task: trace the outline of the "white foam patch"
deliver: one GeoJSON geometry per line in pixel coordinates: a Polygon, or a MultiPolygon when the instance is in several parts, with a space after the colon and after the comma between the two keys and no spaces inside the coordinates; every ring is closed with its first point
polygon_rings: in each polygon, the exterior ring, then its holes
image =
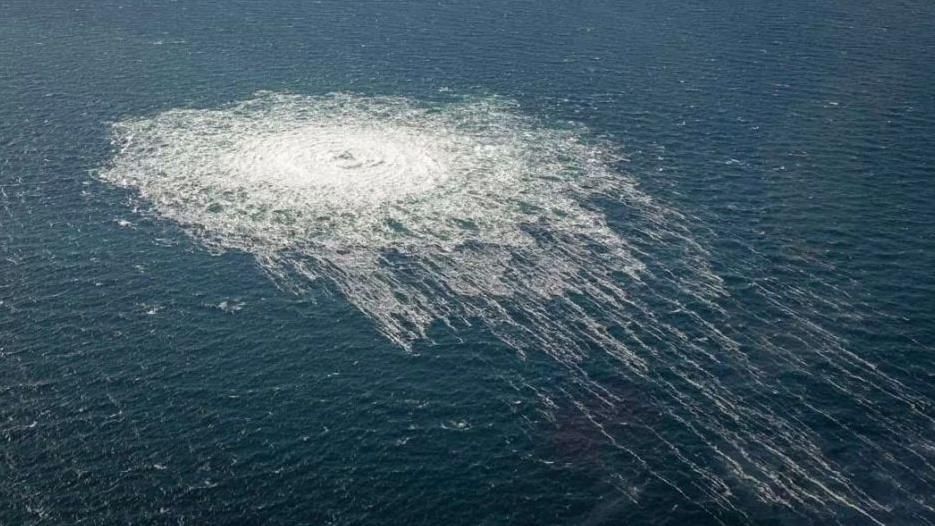
{"type": "Polygon", "coordinates": [[[313,277],[325,277],[337,284],[351,301],[375,320],[386,335],[403,346],[420,337],[432,322],[479,317],[504,318],[496,298],[532,293],[539,304],[577,288],[584,260],[605,260],[603,272],[622,272],[635,277],[642,263],[588,203],[592,197],[612,194],[643,201],[630,180],[608,169],[609,155],[596,146],[585,144],[579,131],[540,128],[515,113],[510,103],[491,99],[437,107],[423,107],[406,100],[339,95],[315,98],[265,93],[250,101],[222,110],[180,110],[118,123],[113,130],[120,153],[101,178],[136,190],[161,216],[176,221],[211,247],[249,251],[277,269],[287,266],[313,277]],[[449,292],[478,299],[483,305],[439,304],[437,292],[407,282],[417,267],[449,292]],[[549,232],[563,239],[537,237],[536,230],[549,232]],[[535,272],[516,274],[516,267],[527,266],[535,272]],[[604,253],[595,257],[595,245],[604,253]]]}
{"type": "Polygon", "coordinates": [[[653,201],[615,168],[615,149],[571,124],[560,130],[520,115],[513,103],[493,98],[426,104],[404,99],[333,95],[318,97],[262,93],[252,100],[215,110],[175,110],[114,125],[115,159],[97,175],[103,180],[133,189],[159,216],[174,221],[209,248],[250,252],[280,282],[300,287],[304,280],[323,278],[366,314],[389,339],[408,348],[435,324],[457,327],[480,324],[520,353],[545,353],[572,371],[573,385],[516,387],[535,390],[549,412],[562,395],[615,447],[654,479],[691,498],[715,517],[745,515],[730,488],[744,487],[764,502],[797,510],[844,510],[876,523],[888,510],[821,452],[822,425],[830,425],[878,458],[874,467],[894,481],[889,489],[929,513],[933,508],[905,482],[932,483],[931,440],[918,430],[932,423],[925,400],[843,347],[842,342],[802,313],[806,299],[816,305],[832,301],[794,290],[794,303],[769,283],[751,287],[776,314],[788,317],[787,338],[807,351],[786,348],[764,338],[753,353],[744,352],[735,332],[719,324],[727,294],[682,214],[653,201]],[[909,445],[894,448],[835,419],[821,398],[809,398],[788,390],[782,373],[811,378],[866,410],[868,421],[909,445]],[[632,426],[617,416],[629,402],[607,382],[608,376],[642,389],[665,424],[632,426]],[[694,482],[680,483],[626,439],[651,440],[694,482]],[[680,444],[686,436],[703,445],[708,457],[722,459],[722,469],[712,468],[680,444]],[[763,401],[774,394],[801,398],[796,412],[763,401]],[[596,203],[603,201],[626,218],[616,231],[596,203]],[[905,409],[894,417],[873,408],[880,399],[905,409]],[[916,475],[909,467],[914,461],[925,467],[916,475]]]}

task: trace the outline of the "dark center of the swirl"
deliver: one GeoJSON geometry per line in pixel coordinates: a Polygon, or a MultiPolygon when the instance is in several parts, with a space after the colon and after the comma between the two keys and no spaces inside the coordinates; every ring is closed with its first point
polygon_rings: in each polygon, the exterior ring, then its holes
{"type": "Polygon", "coordinates": [[[351,150],[345,150],[333,157],[338,167],[346,170],[350,170],[358,168],[364,165],[364,162],[357,158],[351,150]]]}
{"type": "Polygon", "coordinates": [[[338,154],[335,158],[336,160],[351,161],[355,160],[355,157],[353,153],[349,150],[344,150],[342,153],[338,154]]]}
{"type": "Polygon", "coordinates": [[[362,156],[358,157],[359,153],[356,155],[352,150],[347,149],[333,155],[332,159],[339,168],[347,170],[352,170],[364,167],[373,167],[381,165],[385,162],[380,159],[368,159],[366,154],[362,156]]]}

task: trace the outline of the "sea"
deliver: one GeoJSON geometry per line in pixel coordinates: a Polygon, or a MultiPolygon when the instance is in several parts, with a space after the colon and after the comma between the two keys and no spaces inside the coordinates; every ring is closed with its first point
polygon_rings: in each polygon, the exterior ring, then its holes
{"type": "Polygon", "coordinates": [[[431,0],[0,0],[0,524],[567,525],[932,525],[935,520],[935,6],[931,1],[799,0],[431,0]]]}

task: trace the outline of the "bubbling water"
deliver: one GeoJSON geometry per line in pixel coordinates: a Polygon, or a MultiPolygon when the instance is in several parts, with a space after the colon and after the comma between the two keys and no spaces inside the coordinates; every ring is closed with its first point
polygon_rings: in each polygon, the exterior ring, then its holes
{"type": "MultiPolygon", "coordinates": [[[[785,317],[786,341],[801,342],[804,350],[781,346],[765,338],[753,342],[758,352],[745,352],[739,339],[751,337],[719,324],[732,301],[686,217],[643,194],[631,178],[617,170],[616,148],[593,138],[575,125],[547,126],[519,114],[514,104],[494,97],[426,105],[402,98],[374,98],[341,94],[318,97],[262,93],[251,100],[215,110],[172,110],[152,117],[124,120],[113,127],[116,158],[97,175],[107,182],[133,189],[153,213],[177,223],[208,248],[250,252],[282,284],[300,289],[307,280],[324,279],[369,318],[387,338],[408,349],[436,324],[456,328],[480,324],[521,355],[544,353],[571,372],[569,385],[536,387],[519,380],[553,409],[560,395],[643,474],[692,501],[714,517],[746,517],[735,491],[751,493],[763,502],[802,512],[842,513],[875,523],[890,510],[821,452],[823,426],[831,425],[875,460],[873,468],[894,482],[886,488],[925,513],[935,512],[915,488],[933,484],[935,443],[919,430],[933,423],[927,401],[844,347],[837,337],[814,322],[808,309],[848,307],[806,291],[787,292],[766,282],[750,286],[776,318],[785,317]],[[806,378],[862,411],[875,434],[856,430],[833,417],[826,398],[793,392],[782,379],[791,376],[806,378]],[[618,416],[629,401],[612,386],[637,385],[661,423],[627,421],[618,416]],[[634,444],[647,438],[691,480],[678,482],[666,466],[651,462],[634,444]],[[774,395],[799,400],[795,412],[767,400],[774,395]],[[721,461],[719,469],[697,458],[700,450],[721,461]],[[887,413],[876,409],[882,401],[904,411],[887,413]],[[614,227],[599,202],[616,211],[614,227]],[[680,445],[688,437],[696,448],[680,445]]],[[[631,482],[622,481],[621,490],[636,501],[631,482]]]]}
{"type": "Polygon", "coordinates": [[[222,110],[176,110],[148,119],[129,120],[115,125],[115,143],[121,153],[100,176],[107,181],[137,189],[158,214],[179,223],[212,248],[247,250],[278,270],[287,267],[308,277],[325,277],[339,287],[358,308],[377,321],[384,334],[405,347],[423,335],[432,322],[502,317],[502,307],[490,298],[514,296],[521,279],[523,291],[536,294],[538,303],[567,291],[575,257],[591,259],[589,246],[601,246],[614,271],[635,276],[641,265],[624,240],[612,232],[603,216],[586,203],[594,196],[615,194],[648,204],[629,179],[608,170],[610,154],[583,140],[579,130],[545,129],[518,115],[509,102],[490,99],[450,105],[442,111],[395,98],[365,98],[343,95],[314,98],[266,93],[253,100],[222,110]],[[413,265],[432,267],[432,278],[444,282],[442,288],[476,300],[474,304],[438,303],[431,293],[402,283],[399,270],[386,259],[391,253],[413,265]],[[528,262],[536,271],[523,276],[515,275],[511,260],[528,262]],[[566,242],[540,237],[536,231],[559,232],[566,242]]]}
{"type": "Polygon", "coordinates": [[[254,184],[267,184],[304,193],[304,198],[318,200],[316,206],[326,206],[340,202],[346,207],[368,207],[425,193],[443,183],[450,174],[448,151],[429,137],[405,129],[349,128],[338,124],[327,126],[311,126],[255,137],[243,137],[221,161],[220,172],[227,174],[231,181],[250,181],[254,184]]]}

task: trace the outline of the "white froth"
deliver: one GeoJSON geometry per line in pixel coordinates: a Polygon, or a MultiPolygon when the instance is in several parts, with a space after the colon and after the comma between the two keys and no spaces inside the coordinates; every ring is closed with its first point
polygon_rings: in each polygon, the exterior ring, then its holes
{"type": "Polygon", "coordinates": [[[337,126],[307,126],[288,131],[241,138],[220,161],[220,172],[237,184],[266,185],[301,193],[304,199],[316,201],[322,207],[339,203],[354,208],[371,207],[420,195],[430,191],[446,180],[451,173],[449,152],[426,136],[401,128],[390,129],[337,126]]]}
{"type": "Polygon", "coordinates": [[[588,231],[607,230],[599,216],[581,207],[571,196],[579,188],[561,172],[593,172],[589,164],[594,153],[571,134],[532,128],[503,103],[484,101],[454,107],[450,112],[438,112],[398,99],[366,99],[343,95],[320,98],[265,94],[259,98],[225,110],[181,110],[167,112],[150,119],[127,120],[115,126],[115,143],[120,151],[112,166],[100,174],[106,180],[138,189],[159,214],[199,231],[202,237],[219,246],[264,252],[315,245],[346,249],[359,246],[402,249],[412,245],[453,248],[469,241],[506,245],[530,242],[521,225],[545,218],[588,231]],[[576,165],[556,171],[567,163],[568,154],[576,165]]]}

